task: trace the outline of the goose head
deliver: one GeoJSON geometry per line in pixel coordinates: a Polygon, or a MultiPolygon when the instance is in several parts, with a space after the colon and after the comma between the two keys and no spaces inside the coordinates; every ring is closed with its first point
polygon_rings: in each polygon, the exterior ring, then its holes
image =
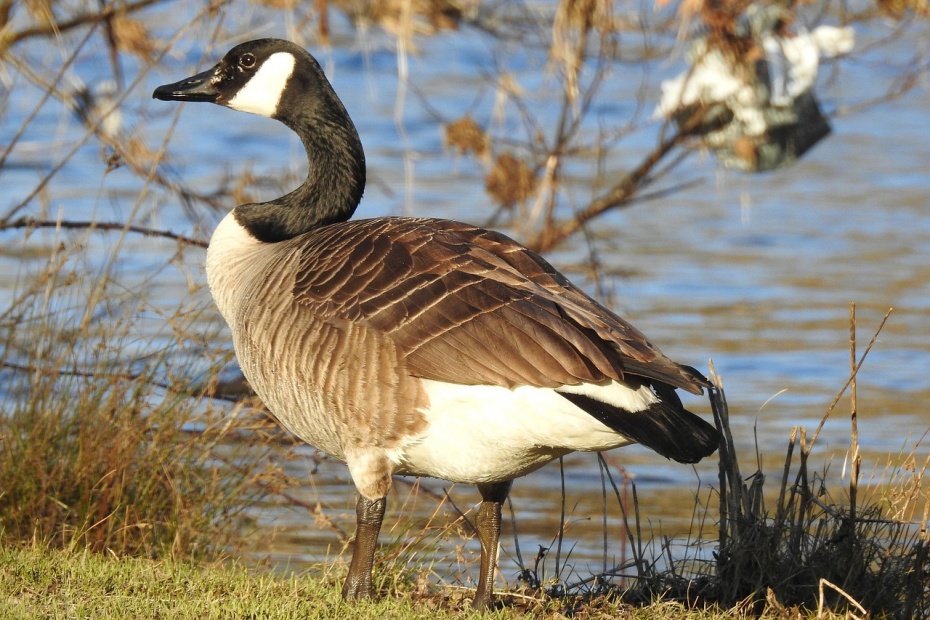
{"type": "Polygon", "coordinates": [[[235,212],[239,222],[261,241],[273,242],[291,238],[320,226],[349,219],[356,209],[364,190],[366,174],[364,152],[354,124],[344,106],[325,76],[317,60],[308,52],[292,42],[276,39],[260,39],[241,44],[233,48],[212,68],[180,81],[155,88],[153,98],[167,101],[206,102],[278,120],[297,133],[305,147],[310,165],[307,180],[297,189],[273,201],[238,206],[235,212]]]}

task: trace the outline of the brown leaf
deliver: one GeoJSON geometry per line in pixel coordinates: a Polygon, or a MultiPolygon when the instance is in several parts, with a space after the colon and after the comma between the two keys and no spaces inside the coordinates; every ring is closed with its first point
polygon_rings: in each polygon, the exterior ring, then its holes
{"type": "Polygon", "coordinates": [[[125,16],[116,16],[112,21],[112,25],[117,48],[122,51],[127,51],[143,59],[150,59],[153,55],[157,46],[142,22],[125,16]]]}
{"type": "Polygon", "coordinates": [[[511,208],[518,203],[524,201],[535,193],[537,182],[536,176],[526,162],[517,158],[512,153],[503,153],[497,159],[492,169],[485,178],[486,191],[502,206],[506,208],[511,208]]]}
{"type": "Polygon", "coordinates": [[[461,154],[473,153],[481,158],[487,153],[489,146],[489,138],[480,126],[468,115],[446,125],[444,129],[444,143],[461,154]]]}

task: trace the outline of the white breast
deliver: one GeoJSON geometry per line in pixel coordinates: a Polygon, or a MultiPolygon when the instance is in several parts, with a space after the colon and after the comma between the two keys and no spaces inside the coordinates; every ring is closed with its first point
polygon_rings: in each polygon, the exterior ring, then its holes
{"type": "Polygon", "coordinates": [[[260,266],[262,254],[267,245],[263,244],[245,230],[236,220],[233,212],[229,212],[214,231],[207,251],[206,270],[209,287],[217,306],[229,325],[234,325],[238,301],[244,293],[243,287],[247,286],[252,271],[260,266]]]}
{"type": "Polygon", "coordinates": [[[231,212],[220,223],[213,234],[207,251],[206,270],[211,293],[220,311],[230,328],[238,361],[251,386],[284,427],[313,446],[338,458],[344,458],[340,433],[320,386],[311,384],[297,369],[306,355],[312,355],[313,351],[304,351],[292,337],[301,329],[294,321],[292,291],[296,254],[285,244],[269,244],[260,242],[242,227],[231,212]]]}

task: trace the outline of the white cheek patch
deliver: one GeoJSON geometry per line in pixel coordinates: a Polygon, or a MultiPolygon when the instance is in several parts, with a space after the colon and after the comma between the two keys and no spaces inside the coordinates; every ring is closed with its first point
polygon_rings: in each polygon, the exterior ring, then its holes
{"type": "Polygon", "coordinates": [[[278,52],[268,57],[253,76],[243,87],[228,103],[227,107],[240,111],[271,117],[276,113],[279,101],[290,77],[293,72],[296,60],[292,54],[285,52],[278,52]]]}

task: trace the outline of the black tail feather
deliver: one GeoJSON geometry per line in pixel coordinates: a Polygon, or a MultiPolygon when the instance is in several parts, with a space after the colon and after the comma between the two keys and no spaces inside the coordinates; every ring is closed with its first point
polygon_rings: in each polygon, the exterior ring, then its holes
{"type": "Polygon", "coordinates": [[[694,463],[711,454],[717,449],[719,442],[719,433],[713,425],[684,408],[673,387],[654,383],[653,388],[660,400],[645,410],[633,412],[607,404],[590,397],[578,394],[559,392],[565,398],[613,430],[653,450],[662,456],[684,463],[694,463]]]}

